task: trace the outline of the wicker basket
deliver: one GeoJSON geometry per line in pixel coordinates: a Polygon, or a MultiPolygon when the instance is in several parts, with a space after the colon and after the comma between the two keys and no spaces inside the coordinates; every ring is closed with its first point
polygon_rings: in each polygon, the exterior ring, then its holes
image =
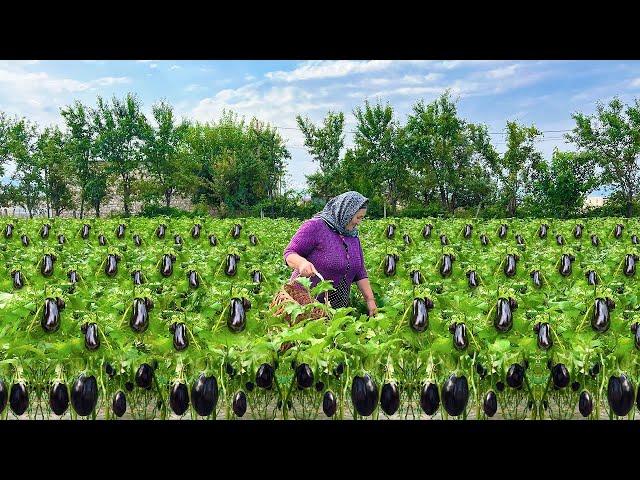
{"type": "MultiPolygon", "coordinates": [[[[292,323],[291,315],[285,312],[285,306],[291,303],[297,303],[301,305],[306,305],[314,301],[307,290],[295,281],[292,281],[287,283],[279,290],[270,304],[270,308],[276,307],[275,315],[284,318],[290,326],[301,321],[309,319],[315,320],[325,316],[325,312],[321,309],[317,307],[313,308],[310,312],[299,314],[296,318],[295,322],[292,323]],[[294,294],[298,300],[294,299],[294,294]]],[[[325,293],[325,303],[329,303],[327,291],[325,293]]],[[[315,274],[322,280],[325,279],[318,273],[315,274]]]]}

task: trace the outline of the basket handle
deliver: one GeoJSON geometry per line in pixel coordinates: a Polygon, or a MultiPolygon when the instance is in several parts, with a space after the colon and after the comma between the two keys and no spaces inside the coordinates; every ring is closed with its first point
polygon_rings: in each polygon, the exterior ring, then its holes
{"type": "MultiPolygon", "coordinates": [[[[314,274],[322,281],[324,281],[325,280],[323,276],[316,270],[314,268],[314,274]]],[[[325,304],[330,304],[328,294],[328,292],[324,292],[325,296],[325,304]]]]}

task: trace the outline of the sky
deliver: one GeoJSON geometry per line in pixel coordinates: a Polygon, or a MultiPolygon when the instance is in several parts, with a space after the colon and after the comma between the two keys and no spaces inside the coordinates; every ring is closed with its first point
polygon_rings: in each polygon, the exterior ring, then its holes
{"type": "MultiPolygon", "coordinates": [[[[172,104],[178,117],[205,122],[219,119],[223,110],[230,110],[248,119],[255,117],[279,128],[292,157],[288,164],[287,187],[300,190],[305,188],[305,176],[318,169],[304,147],[303,137],[294,118],[299,114],[319,124],[329,111],[345,113],[346,132],[345,146],[353,146],[354,109],[366,101],[392,104],[398,122],[404,123],[416,102],[422,100],[428,103],[448,89],[457,101],[459,115],[469,122],[486,124],[492,134],[493,145],[501,152],[505,150],[504,129],[507,121],[515,120],[545,132],[536,145],[547,159],[556,147],[566,151],[574,148],[563,139],[564,132],[575,126],[570,114],[577,112],[594,113],[598,101],[606,102],[616,95],[628,104],[640,97],[640,61],[428,60],[413,61],[401,60],[220,61],[140,60],[0,61],[0,111],[35,121],[39,126],[64,125],[59,109],[77,100],[94,107],[98,95],[108,99],[114,96],[123,97],[129,92],[135,93],[141,101],[144,113],[150,118],[152,105],[161,99],[172,104]]],[[[4,181],[12,172],[9,168],[4,181]]]]}

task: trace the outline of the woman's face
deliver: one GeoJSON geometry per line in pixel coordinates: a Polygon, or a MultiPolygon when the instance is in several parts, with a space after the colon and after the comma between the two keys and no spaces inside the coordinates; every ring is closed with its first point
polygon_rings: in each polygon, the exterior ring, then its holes
{"type": "Polygon", "coordinates": [[[366,213],[366,209],[362,208],[364,209],[360,209],[347,225],[345,229],[350,231],[352,230],[360,224],[366,213]]]}

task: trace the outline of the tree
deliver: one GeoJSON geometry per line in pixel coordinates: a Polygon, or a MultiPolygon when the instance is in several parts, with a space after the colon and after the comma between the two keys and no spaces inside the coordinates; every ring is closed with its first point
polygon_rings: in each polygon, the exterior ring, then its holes
{"type": "Polygon", "coordinates": [[[43,180],[43,193],[47,209],[47,216],[50,217],[52,209],[55,216],[58,216],[65,210],[73,206],[73,201],[69,185],[70,169],[70,162],[66,154],[63,133],[56,127],[51,128],[46,128],[44,132],[39,136],[37,142],[36,161],[40,169],[43,180]]]}
{"type": "Polygon", "coordinates": [[[7,189],[12,204],[20,206],[26,209],[31,219],[43,197],[44,181],[41,175],[41,170],[38,160],[38,137],[36,125],[23,118],[13,124],[7,133],[8,141],[7,148],[9,159],[15,162],[16,167],[11,179],[13,184],[7,189]]]}
{"type": "Polygon", "coordinates": [[[6,115],[2,112],[0,112],[0,177],[4,175],[5,171],[4,169],[4,165],[6,161],[9,156],[9,136],[13,122],[13,121],[6,117],[6,115]]]}
{"type": "Polygon", "coordinates": [[[592,152],[595,156],[597,164],[602,168],[601,183],[611,185],[626,198],[626,216],[631,217],[633,213],[633,201],[640,188],[640,166],[638,159],[640,152],[640,104],[637,98],[632,106],[626,106],[616,97],[606,106],[598,102],[595,115],[587,115],[580,113],[576,113],[571,116],[576,122],[576,126],[571,133],[566,135],[568,139],[576,144],[582,152],[592,152]]]}
{"type": "Polygon", "coordinates": [[[510,217],[515,216],[519,202],[530,187],[533,175],[539,168],[542,162],[541,154],[535,149],[534,141],[542,133],[533,126],[529,127],[520,125],[515,122],[507,122],[507,149],[504,154],[490,159],[489,163],[493,172],[500,180],[502,197],[506,200],[507,212],[510,217]]]}

